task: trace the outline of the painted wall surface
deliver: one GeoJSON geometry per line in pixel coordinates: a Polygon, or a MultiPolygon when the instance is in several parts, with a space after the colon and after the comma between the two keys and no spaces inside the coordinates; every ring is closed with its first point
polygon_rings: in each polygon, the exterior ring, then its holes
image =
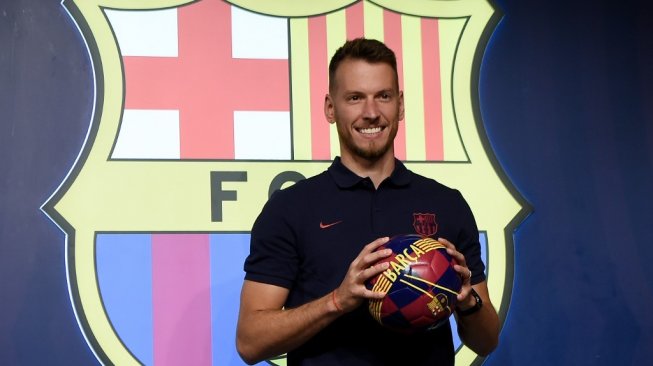
{"type": "MultiPolygon", "coordinates": [[[[484,360],[484,365],[643,365],[650,359],[653,335],[653,270],[648,262],[653,259],[651,224],[653,220],[653,73],[653,7],[642,1],[589,2],[497,0],[476,68],[469,64],[471,97],[451,92],[454,100],[469,99],[469,108],[457,110],[462,148],[427,140],[421,150],[410,143],[416,132],[408,128],[401,154],[418,170],[433,172],[420,161],[473,162],[484,161],[465,139],[464,116],[475,122],[494,171],[508,184],[503,217],[519,217],[505,239],[487,226],[483,242],[489,246],[490,263],[497,243],[508,243],[501,271],[509,284],[490,288],[500,299],[503,326],[499,348],[484,360]]],[[[141,188],[128,200],[104,199],[113,192],[101,187],[113,177],[105,171],[85,175],[80,162],[94,161],[88,137],[102,143],[101,115],[110,114],[111,93],[96,93],[120,82],[120,74],[102,79],[99,71],[111,70],[110,58],[98,58],[86,25],[67,11],[84,7],[56,0],[6,0],[0,3],[0,365],[90,365],[132,357],[146,364],[184,364],[183,353],[161,355],[149,337],[130,331],[130,326],[146,329],[160,326],[194,335],[205,333],[213,343],[207,354],[193,353],[185,361],[195,364],[241,364],[235,356],[232,337],[242,258],[246,255],[248,218],[236,219],[224,202],[224,220],[207,209],[207,224],[191,220],[167,231],[155,225],[179,217],[162,215],[143,226],[132,220],[119,221],[133,213],[128,201],[142,199],[149,191],[141,188]],[[164,282],[192,295],[212,286],[219,289],[202,295],[213,308],[193,307],[193,316],[172,324],[151,315],[151,305],[123,311],[125,297],[138,294],[139,286],[155,295],[146,301],[168,305],[170,311],[178,311],[175,301],[157,300],[156,278],[165,278],[171,267],[184,272],[181,256],[194,263],[207,260],[195,273],[197,290],[176,282],[174,276],[164,282]],[[85,304],[85,286],[99,287],[113,328],[130,352],[114,351],[119,345],[101,329],[109,323],[94,323],[94,306],[85,304]],[[74,176],[99,188],[87,197],[57,195],[74,176]],[[82,263],[84,230],[89,231],[97,270],[88,272],[72,265],[82,263]],[[116,215],[115,226],[75,226],[75,222],[94,222],[91,213],[116,215]],[[66,217],[67,207],[85,207],[80,219],[66,217]],[[196,252],[177,251],[176,242],[199,248],[196,252]],[[216,323],[215,308],[227,309],[216,323]],[[225,244],[234,249],[226,256],[220,254],[225,244]],[[134,293],[113,291],[128,286],[134,293]],[[127,206],[123,213],[116,201],[127,206]]],[[[283,170],[318,172],[327,165],[258,166],[260,158],[243,144],[221,151],[189,147],[181,147],[155,152],[160,160],[221,160],[240,157],[251,181],[268,180],[283,170]]],[[[458,182],[477,173],[464,171],[449,181],[467,193],[480,223],[491,223],[484,210],[497,197],[482,196],[489,182],[458,182]]],[[[287,150],[279,143],[271,160],[294,160],[306,153],[308,160],[327,161],[333,155],[333,135],[324,131],[332,146],[311,140],[312,147],[287,150]]],[[[144,166],[150,152],[129,150],[122,139],[102,161],[130,170],[129,163],[144,166]]],[[[291,102],[282,98],[260,108],[277,112],[267,116],[283,127],[288,120],[282,106],[291,102]]],[[[201,162],[190,164],[189,175],[220,170],[233,167],[216,161],[206,170],[201,162]]],[[[144,109],[128,95],[122,122],[144,109]]],[[[165,196],[163,207],[185,207],[179,192],[165,196]]],[[[225,190],[235,189],[242,176],[212,176],[224,180],[225,190]]],[[[435,176],[455,168],[453,163],[433,167],[435,176]]],[[[437,26],[440,35],[458,26],[441,21],[437,26]]],[[[138,67],[137,60],[122,57],[128,71],[138,67]]],[[[446,107],[440,134],[447,136],[446,107]]],[[[116,25],[116,9],[105,13],[116,25]]],[[[391,13],[386,20],[386,30],[393,26],[391,13]]],[[[400,43],[405,50],[413,45],[405,39],[400,43]]],[[[423,29],[434,29],[432,23],[423,22],[423,29]]],[[[164,181],[151,190],[168,187],[164,181]]],[[[134,179],[125,187],[139,187],[134,179]]],[[[159,169],[146,170],[155,176],[159,169]]]]}

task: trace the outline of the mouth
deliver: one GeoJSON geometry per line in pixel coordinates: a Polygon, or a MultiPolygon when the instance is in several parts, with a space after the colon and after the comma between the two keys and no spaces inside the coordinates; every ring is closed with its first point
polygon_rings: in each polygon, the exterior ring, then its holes
{"type": "Polygon", "coordinates": [[[377,127],[360,128],[356,128],[356,131],[364,135],[372,135],[377,134],[384,130],[386,128],[381,126],[375,126],[377,127]]]}

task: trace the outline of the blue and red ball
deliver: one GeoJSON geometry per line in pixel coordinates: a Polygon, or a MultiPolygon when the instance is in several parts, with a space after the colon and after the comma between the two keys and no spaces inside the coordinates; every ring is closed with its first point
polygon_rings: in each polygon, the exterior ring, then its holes
{"type": "Polygon", "coordinates": [[[455,260],[447,253],[444,245],[432,238],[412,234],[394,237],[378,250],[388,248],[392,250],[392,254],[378,262],[389,262],[389,269],[369,280],[366,285],[370,290],[387,293],[383,299],[369,301],[369,312],[381,324],[392,329],[408,333],[437,327],[446,322],[455,309],[456,297],[462,286],[462,279],[453,267],[455,260]]]}

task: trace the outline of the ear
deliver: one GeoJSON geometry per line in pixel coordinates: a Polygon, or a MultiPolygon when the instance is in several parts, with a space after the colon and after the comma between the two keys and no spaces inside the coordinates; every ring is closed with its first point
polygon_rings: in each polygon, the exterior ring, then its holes
{"type": "Polygon", "coordinates": [[[329,94],[325,94],[324,109],[324,113],[326,118],[328,122],[332,124],[335,123],[335,117],[334,104],[332,98],[329,94]]]}
{"type": "Polygon", "coordinates": [[[399,94],[399,110],[398,121],[402,121],[404,118],[404,111],[405,113],[404,104],[404,98],[403,91],[400,91],[399,94]]]}

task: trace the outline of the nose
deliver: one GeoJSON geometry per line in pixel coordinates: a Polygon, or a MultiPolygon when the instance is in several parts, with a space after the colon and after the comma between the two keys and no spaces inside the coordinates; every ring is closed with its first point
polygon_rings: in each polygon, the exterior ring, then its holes
{"type": "Polygon", "coordinates": [[[368,120],[373,121],[379,118],[380,114],[377,103],[373,98],[368,98],[370,99],[366,99],[363,108],[363,118],[367,119],[368,120]]]}

